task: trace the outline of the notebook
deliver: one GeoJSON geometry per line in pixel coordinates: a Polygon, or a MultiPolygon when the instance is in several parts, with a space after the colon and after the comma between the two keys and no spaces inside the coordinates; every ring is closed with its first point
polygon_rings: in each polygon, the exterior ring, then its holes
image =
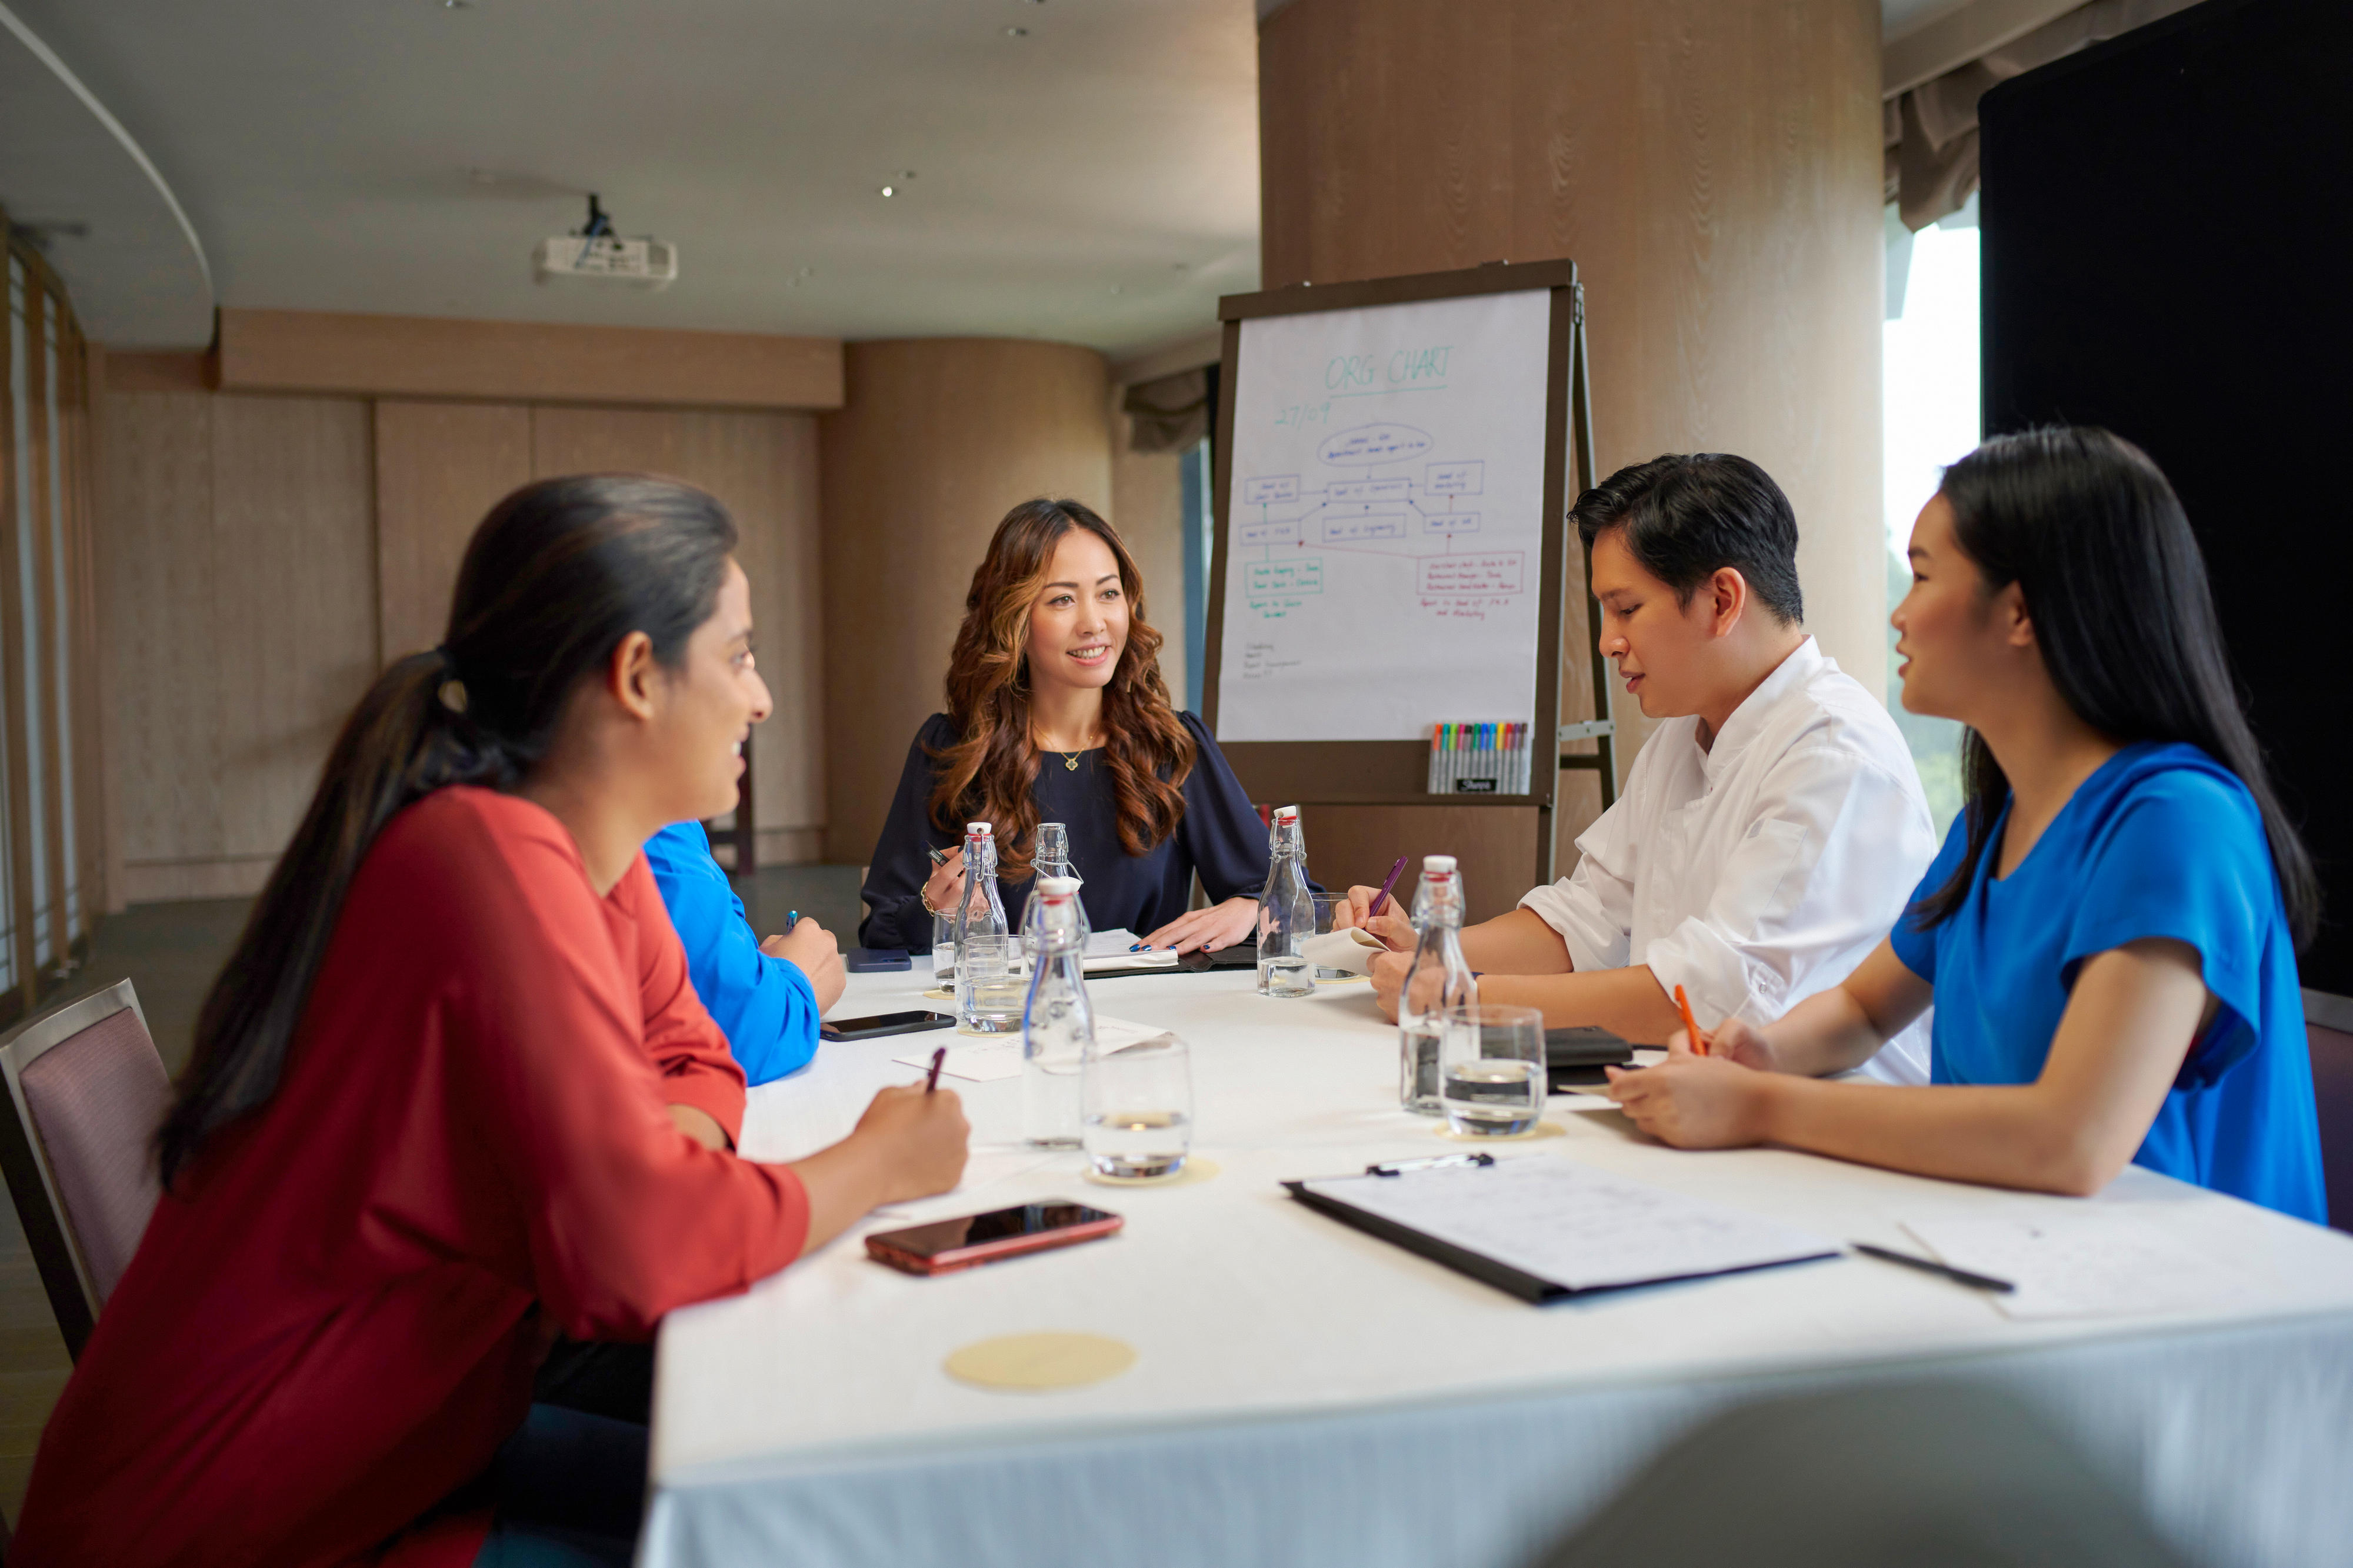
{"type": "Polygon", "coordinates": [[[1445,1167],[1382,1177],[1369,1174],[1282,1183],[1293,1197],[1317,1211],[1531,1301],[1772,1267],[1839,1255],[1836,1242],[1774,1221],[1552,1156],[1538,1155],[1500,1162],[1489,1167],[1445,1167]]]}

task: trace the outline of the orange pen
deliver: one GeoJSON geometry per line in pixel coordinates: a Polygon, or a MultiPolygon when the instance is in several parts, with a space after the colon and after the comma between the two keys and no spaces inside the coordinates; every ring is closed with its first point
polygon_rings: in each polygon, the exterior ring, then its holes
{"type": "Polygon", "coordinates": [[[1707,1042],[1697,1027],[1683,985],[1677,984],[1673,994],[1694,1054],[1703,1056],[1708,1055],[1707,1042]]]}

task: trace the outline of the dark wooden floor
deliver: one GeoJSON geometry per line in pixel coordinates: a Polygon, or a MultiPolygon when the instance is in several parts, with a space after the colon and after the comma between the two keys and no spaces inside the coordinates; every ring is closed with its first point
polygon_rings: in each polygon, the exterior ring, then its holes
{"type": "MultiPolygon", "coordinates": [[[[101,922],[89,960],[49,1005],[61,1005],[130,977],[167,1068],[176,1075],[187,1058],[196,1009],[241,930],[248,900],[140,905],[101,922]]],[[[0,1507],[12,1522],[17,1515],[43,1424],[65,1384],[70,1365],[12,1205],[0,1202],[0,1507]]],[[[741,889],[751,922],[763,935],[781,928],[788,910],[815,917],[838,934],[844,949],[856,945],[858,870],[854,867],[765,868],[741,889]]]]}

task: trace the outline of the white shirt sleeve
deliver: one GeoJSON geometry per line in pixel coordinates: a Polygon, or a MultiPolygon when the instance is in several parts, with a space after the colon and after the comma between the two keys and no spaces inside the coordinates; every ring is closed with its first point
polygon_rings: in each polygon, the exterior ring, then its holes
{"type": "Polygon", "coordinates": [[[1581,858],[1569,877],[1525,893],[1519,904],[1534,911],[1562,937],[1577,973],[1625,967],[1629,962],[1633,912],[1635,854],[1629,808],[1629,791],[1599,817],[1575,843],[1581,858]]]}
{"type": "Polygon", "coordinates": [[[1669,994],[1682,984],[1704,1028],[1733,1015],[1757,1025],[1778,1019],[1793,1003],[1842,980],[1892,928],[1937,847],[1919,791],[1850,749],[1818,745],[1799,748],[1779,761],[1763,781],[1753,816],[1697,915],[1689,916],[1640,955],[1669,994]]]}

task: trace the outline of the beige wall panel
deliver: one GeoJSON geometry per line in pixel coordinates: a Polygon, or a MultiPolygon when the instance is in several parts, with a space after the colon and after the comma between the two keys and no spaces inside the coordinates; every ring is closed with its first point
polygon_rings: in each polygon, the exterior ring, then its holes
{"type": "Polygon", "coordinates": [[[216,854],[232,858],[279,855],[308,806],[334,736],[377,672],[377,648],[370,416],[366,403],[343,399],[220,397],[214,402],[213,582],[217,638],[212,650],[210,717],[219,729],[222,812],[216,854]]]}
{"type": "Polygon", "coordinates": [[[1536,857],[1535,815],[1533,810],[1443,805],[1366,805],[1300,804],[1311,873],[1324,887],[1337,892],[1356,884],[1378,888],[1399,853],[1409,857],[1395,897],[1409,904],[1424,854],[1441,853],[1456,856],[1468,896],[1466,918],[1474,922],[1508,912],[1530,885],[1536,857]]]}
{"type": "Polygon", "coordinates": [[[1108,374],[1103,356],[1085,348],[1014,340],[958,339],[881,342],[846,345],[847,405],[820,420],[825,620],[835,630],[826,670],[828,860],[860,865],[869,858],[915,730],[944,703],[942,682],[971,575],[997,523],[1013,504],[1042,495],[1073,499],[1109,512],[1113,489],[1108,374]]]}
{"type": "Polygon", "coordinates": [[[810,416],[732,412],[540,408],[533,412],[533,463],[535,477],[592,471],[638,470],[670,474],[711,490],[733,514],[743,536],[738,555],[750,579],[761,668],[776,700],[775,713],[758,731],[754,745],[754,815],[764,862],[813,859],[812,832],[826,821],[822,762],[823,650],[819,572],[817,421],[810,416]]]}
{"type": "Polygon", "coordinates": [[[229,308],[219,312],[218,386],[229,391],[312,392],[558,403],[819,410],[841,406],[842,346],[836,339],[229,308]]]}
{"type": "MultiPolygon", "coordinates": [[[[1880,494],[1879,344],[1881,289],[1878,7],[1869,0],[1293,0],[1261,30],[1262,274],[1267,288],[1466,267],[1491,260],[1577,259],[1588,288],[1599,468],[1605,471],[1667,451],[1732,450],[1755,458],[1782,483],[1798,510],[1809,623],[1825,649],[1875,693],[1884,689],[1884,550],[1880,494]]],[[[1582,629],[1573,619],[1563,717],[1587,717],[1582,629]]],[[[1562,813],[1562,847],[1581,825],[1562,813]]],[[[1630,742],[1646,728],[1628,710],[1630,742]]]]}
{"type": "Polygon", "coordinates": [[[1164,641],[1159,661],[1176,707],[1198,709],[1186,657],[1181,458],[1176,453],[1136,453],[1128,448],[1131,416],[1116,411],[1122,388],[1113,388],[1111,420],[1113,437],[1111,518],[1136,561],[1145,586],[1145,610],[1164,641]]]}
{"type": "Polygon", "coordinates": [[[106,478],[100,488],[97,558],[100,633],[108,651],[108,761],[115,789],[125,898],[137,898],[126,870],[130,864],[219,854],[223,841],[216,660],[222,632],[216,612],[212,547],[214,398],[203,394],[109,393],[103,397],[106,478]]]}
{"type": "Polygon", "coordinates": [[[437,645],[444,633],[459,566],[472,532],[491,505],[533,477],[531,410],[521,405],[385,400],[374,405],[375,526],[380,665],[437,645]]]}

